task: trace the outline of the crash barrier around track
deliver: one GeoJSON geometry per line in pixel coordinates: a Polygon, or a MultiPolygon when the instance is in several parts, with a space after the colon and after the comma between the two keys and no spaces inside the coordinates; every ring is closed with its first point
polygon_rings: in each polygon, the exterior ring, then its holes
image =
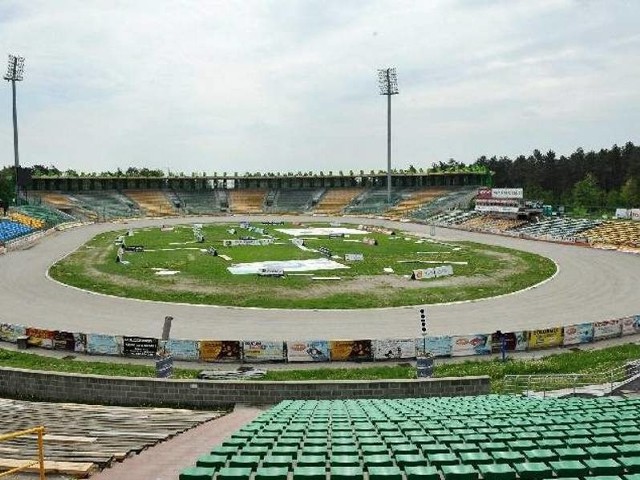
{"type": "Polygon", "coordinates": [[[422,338],[392,339],[320,340],[269,341],[265,340],[196,340],[172,339],[165,341],[149,337],[111,335],[96,333],[82,333],[36,328],[4,323],[0,323],[0,340],[19,344],[18,348],[36,347],[92,355],[104,355],[149,358],[169,355],[176,360],[210,362],[256,363],[263,362],[305,362],[411,360],[425,352],[433,357],[460,357],[536,350],[584,344],[640,333],[640,315],[621,318],[542,329],[465,335],[429,336],[422,338]]]}

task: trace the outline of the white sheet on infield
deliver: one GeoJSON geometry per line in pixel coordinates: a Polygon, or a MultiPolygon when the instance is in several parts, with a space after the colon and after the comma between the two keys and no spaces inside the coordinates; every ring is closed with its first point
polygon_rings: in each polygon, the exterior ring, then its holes
{"type": "Polygon", "coordinates": [[[257,274],[263,268],[267,268],[273,270],[281,269],[286,272],[297,272],[323,270],[348,269],[350,267],[326,258],[316,258],[318,259],[298,260],[272,261],[245,263],[236,264],[227,268],[233,274],[257,274]]]}
{"type": "Polygon", "coordinates": [[[275,229],[279,232],[296,237],[303,236],[328,236],[334,234],[361,235],[369,234],[369,232],[350,228],[338,227],[313,227],[309,228],[293,229],[289,228],[275,229]]]}

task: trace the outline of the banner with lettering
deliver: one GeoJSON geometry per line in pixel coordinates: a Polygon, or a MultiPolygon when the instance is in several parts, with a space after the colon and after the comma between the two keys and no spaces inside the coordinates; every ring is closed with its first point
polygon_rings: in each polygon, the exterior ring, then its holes
{"type": "Polygon", "coordinates": [[[565,326],[563,334],[563,345],[567,346],[592,342],[593,340],[593,325],[589,323],[580,324],[565,326]]]}
{"type": "Polygon", "coordinates": [[[253,361],[257,362],[268,361],[282,361],[285,359],[284,350],[284,342],[280,341],[252,341],[246,340],[242,342],[243,354],[243,358],[247,361],[253,361]]]}
{"type": "Polygon", "coordinates": [[[58,350],[75,351],[75,340],[73,332],[56,331],[54,335],[53,342],[53,349],[58,350]]]}
{"type": "Polygon", "coordinates": [[[79,353],[88,353],[87,350],[87,335],[83,333],[74,333],[74,352],[79,353]]]}
{"type": "MultiPolygon", "coordinates": [[[[517,332],[511,332],[501,333],[504,338],[504,345],[505,351],[525,351],[528,347],[528,331],[519,331],[517,332]]],[[[502,345],[502,340],[501,336],[497,332],[492,334],[491,339],[491,349],[492,353],[501,353],[502,345]]]]}
{"type": "Polygon", "coordinates": [[[114,336],[102,334],[87,334],[87,354],[104,355],[120,355],[121,351],[122,338],[114,336]]]}
{"type": "Polygon", "coordinates": [[[373,340],[374,350],[374,359],[377,360],[404,359],[416,358],[415,339],[388,339],[386,340],[373,340]]]}
{"type": "Polygon", "coordinates": [[[18,337],[26,336],[26,327],[22,325],[16,325],[4,323],[0,323],[0,340],[7,342],[16,343],[18,337]]]}
{"type": "Polygon", "coordinates": [[[529,332],[529,349],[539,349],[557,347],[562,345],[563,337],[563,327],[554,327],[545,329],[533,330],[529,332]]]}
{"type": "Polygon", "coordinates": [[[123,339],[122,353],[126,356],[141,357],[156,357],[158,350],[158,339],[156,338],[131,336],[124,336],[123,339]]]}
{"type": "Polygon", "coordinates": [[[372,346],[371,340],[332,340],[330,343],[330,357],[331,361],[365,361],[373,359],[372,346]]]}
{"type": "Polygon", "coordinates": [[[622,332],[622,322],[618,319],[607,320],[593,323],[594,333],[594,341],[617,337],[621,336],[622,332]]]}
{"type": "Polygon", "coordinates": [[[239,341],[225,341],[203,340],[199,342],[200,348],[200,360],[207,362],[221,362],[225,361],[236,362],[241,360],[241,346],[239,341]]]}
{"type": "Polygon", "coordinates": [[[198,342],[193,340],[171,339],[165,341],[160,341],[160,347],[164,349],[167,355],[170,355],[175,360],[192,361],[196,361],[200,358],[198,342]]]}
{"type": "Polygon", "coordinates": [[[421,354],[426,347],[426,352],[435,357],[446,357],[451,356],[452,348],[452,336],[438,336],[430,337],[423,338],[418,338],[415,340],[416,352],[421,354]]]}
{"type": "Polygon", "coordinates": [[[34,328],[28,327],[25,333],[29,338],[27,343],[31,346],[42,348],[51,349],[53,348],[53,343],[56,332],[52,330],[34,328]]]}
{"type": "Polygon", "coordinates": [[[489,354],[491,350],[491,336],[486,334],[475,334],[477,335],[454,336],[451,343],[451,356],[461,356],[482,355],[489,354]]]}
{"type": "Polygon", "coordinates": [[[640,333],[640,315],[635,315],[637,316],[632,316],[621,319],[622,329],[622,335],[627,335],[636,334],[640,333]]]}
{"type": "Polygon", "coordinates": [[[288,362],[326,362],[330,360],[329,346],[329,342],[324,340],[304,340],[302,341],[287,341],[287,358],[288,362]]]}

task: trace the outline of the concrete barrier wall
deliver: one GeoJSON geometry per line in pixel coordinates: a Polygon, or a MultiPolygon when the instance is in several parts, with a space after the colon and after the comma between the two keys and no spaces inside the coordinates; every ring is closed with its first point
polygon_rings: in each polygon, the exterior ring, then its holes
{"type": "Polygon", "coordinates": [[[219,381],[148,379],[45,372],[0,367],[0,397],[16,398],[28,400],[133,406],[141,405],[206,408],[216,408],[237,403],[263,405],[274,404],[286,399],[298,399],[403,398],[441,396],[466,396],[490,393],[490,380],[488,376],[415,380],[270,382],[264,381],[219,381]]]}

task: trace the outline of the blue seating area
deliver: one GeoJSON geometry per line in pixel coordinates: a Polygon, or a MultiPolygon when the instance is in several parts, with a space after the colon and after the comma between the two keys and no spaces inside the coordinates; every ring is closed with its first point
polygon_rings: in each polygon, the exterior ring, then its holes
{"type": "Polygon", "coordinates": [[[8,220],[0,220],[0,242],[4,243],[14,239],[28,234],[34,231],[33,229],[21,223],[16,222],[8,220]]]}

